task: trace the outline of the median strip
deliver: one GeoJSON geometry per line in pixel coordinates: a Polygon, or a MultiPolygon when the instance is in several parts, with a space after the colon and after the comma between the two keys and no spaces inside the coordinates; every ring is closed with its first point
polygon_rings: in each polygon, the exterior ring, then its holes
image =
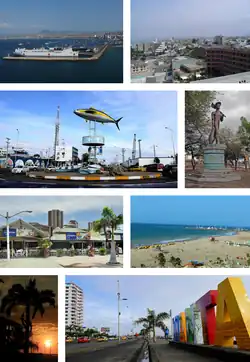
{"type": "Polygon", "coordinates": [[[37,176],[34,174],[30,174],[29,177],[32,178],[36,178],[48,180],[54,180],[75,181],[118,181],[137,180],[154,179],[163,177],[162,176],[159,172],[159,174],[150,175],[132,176],[65,176],[57,176],[53,175],[37,176]]]}

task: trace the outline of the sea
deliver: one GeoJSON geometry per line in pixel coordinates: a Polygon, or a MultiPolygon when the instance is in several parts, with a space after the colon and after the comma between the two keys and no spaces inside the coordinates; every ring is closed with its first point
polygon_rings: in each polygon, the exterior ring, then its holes
{"type": "Polygon", "coordinates": [[[196,229],[198,228],[182,225],[171,225],[153,224],[131,223],[131,244],[133,248],[139,245],[150,245],[159,243],[166,244],[170,242],[175,242],[186,241],[206,237],[208,238],[212,236],[234,235],[236,234],[235,229],[237,228],[228,228],[225,230],[220,230],[196,229]]]}
{"type": "Polygon", "coordinates": [[[0,83],[123,83],[123,46],[110,46],[99,59],[95,61],[81,61],[77,62],[69,61],[41,61],[19,60],[3,60],[2,57],[11,55],[18,46],[18,44],[23,43],[20,47],[35,48],[43,46],[47,43],[51,47],[55,46],[72,45],[84,46],[101,45],[101,43],[94,42],[90,39],[64,39],[60,40],[56,39],[15,39],[11,40],[0,40],[0,83]]]}

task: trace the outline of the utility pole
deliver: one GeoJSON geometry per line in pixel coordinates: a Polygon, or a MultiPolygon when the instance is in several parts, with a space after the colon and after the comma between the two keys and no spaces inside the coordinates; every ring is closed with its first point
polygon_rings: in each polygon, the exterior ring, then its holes
{"type": "Polygon", "coordinates": [[[10,138],[7,137],[6,140],[6,168],[8,164],[8,154],[9,150],[10,138]]]}
{"type": "Polygon", "coordinates": [[[117,292],[118,308],[118,342],[120,342],[120,313],[121,315],[120,310],[120,287],[119,280],[117,280],[117,292]]]}
{"type": "Polygon", "coordinates": [[[165,129],[170,131],[171,133],[171,138],[172,142],[173,152],[174,160],[176,157],[176,153],[175,148],[174,137],[173,136],[174,132],[171,128],[167,127],[165,127],[165,129]]]}
{"type": "Polygon", "coordinates": [[[154,145],[153,146],[154,158],[156,158],[156,147],[158,146],[154,145]]]}
{"type": "Polygon", "coordinates": [[[139,139],[138,141],[139,149],[139,158],[141,158],[142,157],[141,152],[141,141],[143,140],[139,139]]]}

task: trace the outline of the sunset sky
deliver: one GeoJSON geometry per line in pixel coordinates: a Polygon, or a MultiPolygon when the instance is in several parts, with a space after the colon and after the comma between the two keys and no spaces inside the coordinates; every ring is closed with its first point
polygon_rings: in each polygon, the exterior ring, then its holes
{"type": "MultiPolygon", "coordinates": [[[[45,305],[45,312],[43,317],[37,313],[36,317],[33,321],[33,334],[32,339],[34,343],[38,344],[39,349],[38,352],[41,353],[47,353],[58,354],[58,309],[57,305],[58,301],[57,290],[58,289],[56,276],[35,276],[38,290],[51,289],[56,295],[56,308],[49,306],[45,305]],[[50,340],[52,344],[51,349],[45,346],[46,341],[50,340]]],[[[0,278],[5,282],[0,284],[0,300],[5,296],[13,284],[20,284],[25,285],[32,276],[0,276],[0,278]]],[[[14,310],[12,315],[13,319],[19,322],[20,318],[23,308],[19,308],[14,310]]]]}

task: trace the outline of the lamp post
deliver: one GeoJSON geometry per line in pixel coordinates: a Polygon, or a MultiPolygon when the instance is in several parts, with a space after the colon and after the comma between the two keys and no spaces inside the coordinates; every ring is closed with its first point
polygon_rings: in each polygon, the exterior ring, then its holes
{"type": "Polygon", "coordinates": [[[11,139],[7,137],[6,140],[6,168],[8,164],[8,155],[10,140],[11,139]]]}
{"type": "Polygon", "coordinates": [[[170,131],[171,133],[172,144],[174,156],[175,159],[176,156],[175,150],[174,137],[173,136],[174,132],[171,128],[167,127],[165,127],[165,129],[170,131]]]}
{"type": "Polygon", "coordinates": [[[7,246],[7,259],[9,262],[10,258],[10,243],[9,226],[9,219],[10,219],[22,213],[32,213],[32,211],[28,211],[24,210],[26,211],[21,211],[15,214],[10,216],[8,211],[5,216],[1,214],[0,215],[2,217],[6,219],[6,230],[7,246]]]}
{"type": "Polygon", "coordinates": [[[121,316],[120,307],[120,303],[121,301],[125,301],[128,299],[124,298],[121,298],[120,292],[120,288],[119,279],[117,282],[117,293],[118,309],[118,342],[120,342],[120,314],[121,316]]]}
{"type": "Polygon", "coordinates": [[[19,139],[19,129],[16,129],[17,133],[17,140],[16,144],[15,159],[15,165],[16,163],[17,154],[19,139]]]}
{"type": "Polygon", "coordinates": [[[153,146],[154,158],[156,158],[156,149],[158,146],[154,144],[153,146]]]}

